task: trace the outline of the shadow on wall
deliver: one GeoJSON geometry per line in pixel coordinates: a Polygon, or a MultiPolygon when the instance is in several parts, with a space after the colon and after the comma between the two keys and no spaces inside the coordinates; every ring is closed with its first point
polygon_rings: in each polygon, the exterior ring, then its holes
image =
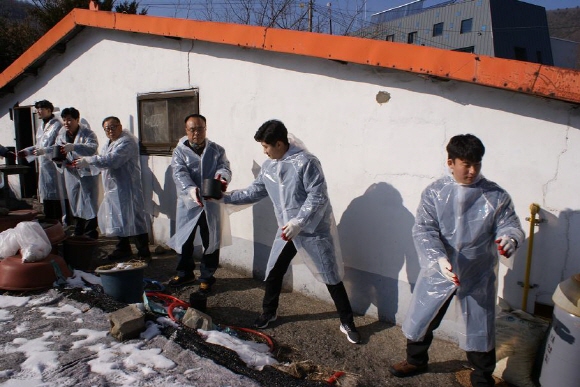
{"type": "MultiPolygon", "coordinates": [[[[159,211],[167,216],[168,219],[170,219],[170,235],[174,235],[175,232],[176,216],[177,191],[175,183],[173,179],[173,171],[171,165],[169,165],[165,172],[163,189],[159,192],[158,191],[154,191],[158,195],[160,202],[159,207],[159,211]]],[[[158,182],[159,189],[161,189],[158,182]]]]}
{"type": "MultiPolygon", "coordinates": [[[[273,204],[270,198],[266,198],[252,206],[252,213],[254,228],[253,233],[254,253],[252,271],[253,277],[263,280],[264,278],[266,267],[272,244],[277,232],[278,226],[274,211],[273,204]]],[[[255,179],[257,177],[261,169],[260,165],[253,161],[252,169],[252,173],[255,179]]],[[[284,281],[292,281],[292,271],[290,267],[284,281]]]]}
{"type": "MultiPolygon", "coordinates": [[[[529,290],[528,297],[527,312],[534,313],[534,302],[552,305],[551,297],[559,283],[575,274],[580,273],[580,261],[576,258],[580,252],[580,240],[573,237],[580,234],[580,211],[567,209],[559,213],[558,217],[547,211],[541,209],[537,217],[543,221],[535,227],[534,242],[532,253],[529,284],[534,287],[529,290]]],[[[523,300],[523,283],[525,279],[526,264],[530,238],[526,238],[514,257],[513,268],[507,272],[504,278],[504,291],[503,298],[515,309],[521,309],[523,300]]],[[[529,231],[530,222],[520,218],[524,230],[529,231]]]]}
{"type": "Polygon", "coordinates": [[[408,282],[413,290],[420,268],[411,233],[415,217],[404,207],[400,193],[392,185],[382,182],[371,185],[362,196],[354,199],[346,209],[340,221],[338,228],[345,267],[345,277],[344,282],[354,309],[362,314],[372,305],[376,306],[379,319],[394,322],[398,307],[398,299],[399,273],[405,265],[408,282]]]}
{"type": "Polygon", "coordinates": [[[171,164],[166,168],[164,179],[164,186],[162,187],[153,171],[150,169],[148,161],[151,156],[141,156],[141,170],[143,185],[143,191],[145,203],[145,209],[148,214],[154,217],[158,217],[160,213],[164,214],[171,222],[170,236],[174,235],[175,231],[176,203],[177,199],[177,193],[172,174],[172,169],[171,164]],[[154,201],[153,196],[154,193],[158,196],[159,204],[154,201]]]}

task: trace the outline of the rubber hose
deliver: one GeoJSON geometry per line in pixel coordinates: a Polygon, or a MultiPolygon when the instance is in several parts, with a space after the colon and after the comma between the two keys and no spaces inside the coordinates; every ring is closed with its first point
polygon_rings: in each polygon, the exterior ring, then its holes
{"type": "Polygon", "coordinates": [[[267,335],[261,332],[248,328],[224,325],[226,327],[244,332],[250,333],[263,338],[267,343],[270,349],[270,353],[274,351],[274,343],[272,339],[267,335]]]}
{"type": "Polygon", "coordinates": [[[328,385],[329,384],[335,384],[338,380],[339,378],[345,374],[343,371],[339,371],[335,373],[327,380],[328,385]]]}

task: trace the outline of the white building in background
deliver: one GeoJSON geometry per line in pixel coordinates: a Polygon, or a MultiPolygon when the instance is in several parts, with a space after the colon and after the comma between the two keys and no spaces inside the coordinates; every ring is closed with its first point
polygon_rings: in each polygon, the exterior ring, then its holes
{"type": "MultiPolygon", "coordinates": [[[[230,189],[244,188],[253,180],[266,156],[252,137],[259,126],[268,119],[279,118],[322,162],[338,227],[346,269],[345,283],[356,311],[401,324],[420,268],[410,233],[422,189],[445,172],[445,146],[452,135],[469,132],[479,136],[487,147],[482,173],[509,191],[526,232],[530,203],[539,203],[543,222],[536,228],[528,309],[532,312],[536,304],[551,304],[551,296],[558,283],[580,271],[580,181],[576,178],[580,167],[580,73],[553,67],[405,44],[240,25],[79,10],[74,10],[0,75],[0,133],[3,145],[23,147],[33,129],[33,103],[46,98],[59,107],[76,106],[104,143],[106,134],[99,130],[103,117],[114,115],[142,141],[142,173],[153,240],[162,245],[175,230],[175,190],[170,167],[170,152],[183,131],[183,115],[198,111],[207,117],[208,137],[225,147],[234,173],[230,189]]],[[[222,261],[250,273],[263,273],[270,245],[277,228],[271,204],[266,201],[230,216],[234,244],[222,250],[222,261]]],[[[499,294],[517,308],[521,304],[527,241],[512,260],[513,268],[500,267],[499,294]]],[[[315,280],[302,262],[295,260],[285,282],[290,288],[330,301],[325,286],[315,280]]],[[[442,332],[452,333],[454,327],[444,323],[442,332]]]]}
{"type": "Polygon", "coordinates": [[[424,0],[417,0],[404,5],[380,12],[371,16],[370,26],[356,33],[357,36],[389,41],[414,44],[509,59],[513,59],[550,65],[554,64],[551,47],[546,13],[545,8],[517,0],[456,0],[444,1],[438,4],[424,8],[424,0]]]}
{"type": "Polygon", "coordinates": [[[552,37],[550,37],[551,44],[554,61],[554,66],[565,68],[573,69],[577,69],[577,65],[580,52],[580,43],[578,42],[563,39],[552,37]]]}

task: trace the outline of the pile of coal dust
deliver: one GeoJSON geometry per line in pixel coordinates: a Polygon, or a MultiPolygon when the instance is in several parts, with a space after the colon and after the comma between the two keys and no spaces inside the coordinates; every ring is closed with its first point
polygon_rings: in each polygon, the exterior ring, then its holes
{"type": "MultiPolygon", "coordinates": [[[[178,328],[168,327],[161,329],[162,335],[178,344],[185,349],[190,350],[199,356],[210,359],[215,363],[224,367],[235,373],[252,379],[263,386],[274,387],[316,387],[329,386],[325,381],[316,381],[296,378],[275,368],[266,365],[262,371],[250,368],[240,359],[237,353],[225,347],[208,343],[194,330],[184,325],[178,328]]],[[[101,309],[106,313],[111,313],[128,305],[118,301],[105,294],[98,291],[89,291],[76,288],[59,290],[70,299],[101,309]]],[[[154,320],[159,316],[149,314],[147,318],[154,320]]]]}

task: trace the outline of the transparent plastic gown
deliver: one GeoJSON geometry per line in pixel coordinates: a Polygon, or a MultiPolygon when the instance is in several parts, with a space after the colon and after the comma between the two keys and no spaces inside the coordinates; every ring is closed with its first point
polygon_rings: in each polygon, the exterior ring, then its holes
{"type": "Polygon", "coordinates": [[[494,239],[504,235],[514,238],[520,246],[525,237],[510,197],[502,188],[480,175],[479,179],[471,185],[463,185],[456,182],[452,176],[446,176],[431,184],[423,191],[413,230],[413,236],[420,261],[421,269],[413,294],[411,304],[403,325],[403,334],[412,341],[422,340],[430,323],[447,299],[456,291],[456,324],[460,347],[467,351],[487,352],[495,347],[495,338],[496,268],[498,261],[498,251],[494,239]],[[461,284],[457,287],[441,273],[437,261],[441,257],[448,258],[461,284]]]}
{"type": "MultiPolygon", "coordinates": [[[[64,175],[65,186],[67,195],[73,216],[87,220],[97,217],[98,207],[98,174],[101,172],[96,168],[87,167],[80,170],[71,166],[73,160],[83,157],[95,155],[98,149],[98,141],[94,132],[86,125],[80,124],[77,134],[74,140],[74,150],[66,154],[66,161],[63,165],[61,170],[64,175]]],[[[66,144],[66,128],[63,127],[60,131],[55,143],[58,145],[66,144]]]]}
{"type": "Polygon", "coordinates": [[[65,197],[65,192],[61,192],[61,187],[64,187],[62,174],[57,173],[56,166],[52,160],[52,149],[61,128],[62,124],[58,118],[54,117],[47,124],[43,124],[36,134],[36,145],[23,149],[27,156],[27,160],[30,162],[36,158],[38,162],[39,172],[39,178],[38,187],[40,197],[44,200],[59,200],[65,197]],[[46,152],[43,156],[33,156],[32,153],[35,148],[44,148],[46,152]]]}
{"type": "Polygon", "coordinates": [[[271,250],[266,270],[266,279],[286,243],[281,237],[281,228],[291,219],[296,218],[302,230],[293,240],[299,255],[313,274],[316,279],[326,284],[338,284],[344,276],[344,270],[336,225],[327,192],[327,188],[320,161],[291,140],[290,147],[284,156],[279,160],[268,159],[263,163],[260,173],[253,183],[245,189],[234,191],[224,197],[224,203],[239,204],[255,203],[268,196],[272,200],[277,221],[279,227],[271,250]]]}
{"type": "Polygon", "coordinates": [[[99,155],[86,158],[90,164],[102,170],[102,179],[104,190],[104,197],[98,212],[98,222],[101,233],[106,236],[116,236],[125,237],[143,234],[148,232],[141,179],[141,172],[139,158],[139,148],[137,138],[124,129],[119,138],[112,142],[108,139],[102,148],[99,155]]]}
{"type": "Polygon", "coordinates": [[[206,248],[206,254],[210,254],[221,247],[231,244],[231,237],[229,231],[229,219],[223,210],[223,205],[215,201],[200,199],[205,207],[201,208],[190,196],[191,191],[198,188],[201,196],[203,179],[214,179],[219,175],[227,181],[231,182],[232,175],[229,161],[226,156],[224,148],[210,140],[206,140],[206,146],[201,156],[196,155],[190,147],[184,144],[188,137],[184,136],[179,141],[173,153],[172,162],[173,177],[178,193],[176,216],[176,233],[166,244],[180,254],[183,245],[188,239],[196,224],[203,210],[205,210],[209,231],[209,244],[206,248]]]}

